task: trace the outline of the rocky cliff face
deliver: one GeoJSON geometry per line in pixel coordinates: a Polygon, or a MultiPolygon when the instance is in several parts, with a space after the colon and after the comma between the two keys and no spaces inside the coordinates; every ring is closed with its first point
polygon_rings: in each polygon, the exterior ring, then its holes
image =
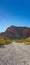
{"type": "Polygon", "coordinates": [[[0,32],[0,36],[4,36],[11,39],[25,39],[29,37],[30,37],[30,28],[25,27],[21,27],[11,26],[7,28],[5,32],[1,33],[0,32]]]}

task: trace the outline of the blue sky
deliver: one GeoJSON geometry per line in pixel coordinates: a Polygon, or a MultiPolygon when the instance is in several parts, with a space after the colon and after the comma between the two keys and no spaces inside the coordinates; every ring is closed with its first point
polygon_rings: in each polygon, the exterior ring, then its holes
{"type": "Polygon", "coordinates": [[[30,27],[30,0],[0,0],[0,32],[2,32],[6,30],[6,28],[12,25],[19,26],[23,26],[30,27]]]}

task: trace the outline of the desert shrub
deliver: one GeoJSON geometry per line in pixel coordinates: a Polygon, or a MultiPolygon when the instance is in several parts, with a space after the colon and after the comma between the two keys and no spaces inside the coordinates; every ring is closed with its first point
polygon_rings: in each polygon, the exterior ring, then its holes
{"type": "Polygon", "coordinates": [[[24,41],[22,40],[14,40],[18,43],[22,43],[24,41]]]}
{"type": "Polygon", "coordinates": [[[9,44],[13,42],[14,41],[6,38],[2,38],[1,40],[0,38],[0,45],[9,44]]]}
{"type": "Polygon", "coordinates": [[[25,45],[29,45],[30,43],[28,42],[24,42],[25,45]]]}
{"type": "Polygon", "coordinates": [[[1,39],[0,41],[0,45],[4,45],[5,44],[5,40],[1,39]]]}
{"type": "Polygon", "coordinates": [[[26,39],[22,40],[15,40],[15,42],[19,43],[23,43],[27,45],[30,44],[30,40],[26,39]]]}
{"type": "Polygon", "coordinates": [[[12,43],[12,40],[6,39],[8,40],[5,40],[6,45],[7,44],[12,43]]]}
{"type": "Polygon", "coordinates": [[[30,40],[29,39],[25,39],[27,40],[24,40],[24,44],[28,45],[29,43],[30,45],[30,40]]]}

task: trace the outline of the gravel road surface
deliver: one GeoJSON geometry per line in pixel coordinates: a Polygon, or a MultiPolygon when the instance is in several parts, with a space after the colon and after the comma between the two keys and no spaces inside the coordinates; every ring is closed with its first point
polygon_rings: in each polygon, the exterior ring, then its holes
{"type": "Polygon", "coordinates": [[[4,47],[0,47],[0,65],[30,65],[30,45],[24,45],[23,43],[21,44],[22,43],[17,43],[13,42],[13,43],[8,45],[4,45],[4,47]]]}

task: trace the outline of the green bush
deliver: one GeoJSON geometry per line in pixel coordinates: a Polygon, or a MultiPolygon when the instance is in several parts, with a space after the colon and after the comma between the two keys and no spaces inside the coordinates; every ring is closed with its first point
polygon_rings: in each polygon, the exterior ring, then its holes
{"type": "Polygon", "coordinates": [[[9,44],[13,42],[13,40],[7,39],[0,39],[0,45],[9,44]]]}
{"type": "Polygon", "coordinates": [[[24,40],[24,44],[29,45],[30,44],[30,40],[29,39],[25,39],[27,40],[24,40]]]}
{"type": "Polygon", "coordinates": [[[14,41],[18,43],[23,43],[27,45],[30,44],[30,40],[28,39],[21,40],[19,39],[13,40],[3,37],[1,37],[0,40],[0,45],[9,44],[13,42],[14,41]]]}
{"type": "Polygon", "coordinates": [[[12,40],[6,39],[8,40],[5,40],[6,45],[7,44],[12,43],[12,40]]]}
{"type": "Polygon", "coordinates": [[[15,40],[15,42],[19,43],[23,43],[27,45],[30,44],[30,40],[26,39],[22,40],[15,40]]]}
{"type": "Polygon", "coordinates": [[[4,45],[5,44],[5,40],[1,39],[0,41],[0,45],[4,45]]]}
{"type": "Polygon", "coordinates": [[[18,43],[22,43],[24,41],[22,40],[14,40],[18,43]]]}

